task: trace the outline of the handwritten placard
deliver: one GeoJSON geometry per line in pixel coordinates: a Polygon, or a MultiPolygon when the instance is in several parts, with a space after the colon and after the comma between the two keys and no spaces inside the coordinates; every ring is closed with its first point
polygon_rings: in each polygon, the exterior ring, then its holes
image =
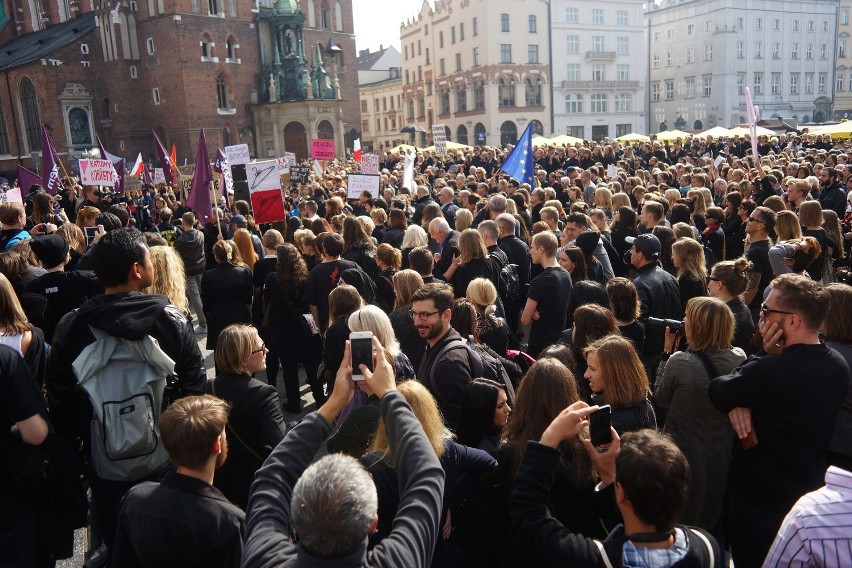
{"type": "Polygon", "coordinates": [[[161,184],[161,183],[165,184],[166,180],[164,174],[164,170],[161,168],[154,168],[154,174],[153,181],[155,185],[161,184]]]}
{"type": "Polygon", "coordinates": [[[317,160],[333,160],[335,157],[335,149],[334,140],[321,139],[323,140],[311,140],[311,158],[317,160]]]}
{"type": "Polygon", "coordinates": [[[13,187],[4,192],[0,193],[0,203],[4,204],[11,203],[17,203],[23,205],[22,193],[20,187],[13,187]]]}
{"type": "Polygon", "coordinates": [[[312,168],[295,166],[290,168],[291,182],[296,183],[308,183],[311,169],[312,168]]]}
{"type": "Polygon", "coordinates": [[[80,179],[81,184],[88,185],[114,186],[115,182],[113,166],[111,160],[95,159],[79,159],[80,179]]]}
{"type": "Polygon", "coordinates": [[[613,164],[609,164],[607,167],[607,174],[608,178],[613,179],[618,176],[618,170],[617,166],[613,164]]]}
{"type": "Polygon", "coordinates": [[[379,156],[374,154],[363,154],[361,162],[361,174],[375,175],[379,173],[379,162],[380,164],[379,156]]]}
{"type": "Polygon", "coordinates": [[[247,144],[242,144],[238,145],[228,146],[224,148],[229,165],[235,165],[248,164],[250,161],[249,149],[247,144]]]}
{"type": "Polygon", "coordinates": [[[296,157],[295,153],[291,152],[284,152],[284,157],[287,161],[290,167],[293,167],[297,165],[296,161],[296,157]]]}
{"type": "Polygon", "coordinates": [[[285,157],[277,158],[278,170],[278,174],[282,176],[289,173],[290,168],[290,164],[285,157]]]}
{"type": "Polygon", "coordinates": [[[378,194],[380,182],[380,175],[349,174],[347,182],[348,186],[348,199],[358,199],[363,191],[368,190],[374,197],[378,194]]]}
{"type": "Polygon", "coordinates": [[[446,134],[445,125],[443,124],[436,124],[432,126],[433,137],[433,141],[435,149],[435,154],[441,156],[447,156],[446,134]]]}

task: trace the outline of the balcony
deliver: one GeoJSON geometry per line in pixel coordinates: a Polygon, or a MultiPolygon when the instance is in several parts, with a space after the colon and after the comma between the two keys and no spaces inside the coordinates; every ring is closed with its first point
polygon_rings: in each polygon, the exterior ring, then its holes
{"type": "Polygon", "coordinates": [[[586,60],[593,61],[614,61],[616,58],[616,52],[608,51],[587,51],[585,56],[586,60]]]}
{"type": "Polygon", "coordinates": [[[563,89],[584,90],[597,90],[618,89],[635,90],[640,87],[640,80],[630,81],[572,81],[564,80],[561,85],[563,89]]]}

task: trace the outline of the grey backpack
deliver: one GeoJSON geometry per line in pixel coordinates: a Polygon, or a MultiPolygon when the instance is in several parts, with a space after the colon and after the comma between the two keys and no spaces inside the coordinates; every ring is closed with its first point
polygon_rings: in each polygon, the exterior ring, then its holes
{"type": "Polygon", "coordinates": [[[89,398],[92,408],[90,443],[93,469],[99,478],[109,480],[134,481],[154,473],[167,462],[168,456],[161,442],[158,423],[163,408],[164,392],[168,378],[174,375],[174,362],[160,347],[156,340],[149,336],[139,340],[129,340],[107,334],[90,326],[96,340],[82,351],[72,364],[76,376],[89,398]]]}

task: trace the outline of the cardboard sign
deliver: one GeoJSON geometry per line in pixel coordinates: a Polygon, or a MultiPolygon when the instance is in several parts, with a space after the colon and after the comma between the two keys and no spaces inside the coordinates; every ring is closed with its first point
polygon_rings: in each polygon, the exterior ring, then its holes
{"type": "Polygon", "coordinates": [[[434,124],[432,127],[433,137],[433,141],[435,148],[435,154],[441,156],[447,156],[446,134],[445,125],[441,124],[434,124]]]}
{"type": "Polygon", "coordinates": [[[246,173],[254,218],[257,223],[270,223],[285,220],[285,215],[281,187],[281,182],[278,173],[278,160],[269,160],[249,163],[246,167],[246,173]]]}
{"type": "Polygon", "coordinates": [[[111,160],[93,159],[79,159],[80,179],[80,184],[86,185],[114,186],[116,181],[114,177],[114,170],[111,160]]]}
{"type": "Polygon", "coordinates": [[[348,190],[347,199],[358,199],[363,191],[368,190],[374,198],[378,194],[381,176],[375,175],[351,174],[347,178],[348,190]]]}
{"type": "Polygon", "coordinates": [[[611,164],[607,166],[607,174],[608,178],[612,179],[618,176],[618,169],[616,165],[612,164],[611,164]]]}
{"type": "Polygon", "coordinates": [[[224,149],[227,159],[230,165],[248,164],[250,161],[249,149],[247,144],[239,144],[241,145],[227,146],[224,149]]]}
{"type": "Polygon", "coordinates": [[[278,172],[279,176],[282,176],[289,173],[290,168],[290,164],[285,156],[277,159],[278,168],[278,172]]]}
{"type": "Polygon", "coordinates": [[[15,203],[22,205],[24,204],[20,187],[11,187],[6,192],[0,193],[0,204],[15,203]]]}
{"type": "Polygon", "coordinates": [[[297,166],[295,153],[291,152],[284,152],[284,157],[287,161],[290,167],[292,167],[297,166]]]}
{"type": "Polygon", "coordinates": [[[318,178],[323,176],[324,171],[322,166],[318,160],[313,160],[312,167],[312,168],[314,172],[318,178]]]}
{"type": "Polygon", "coordinates": [[[379,168],[380,160],[378,155],[372,154],[366,154],[362,156],[361,165],[361,173],[369,175],[377,175],[379,172],[379,168]]]}
{"type": "Polygon", "coordinates": [[[305,167],[300,167],[296,166],[290,168],[290,172],[291,182],[296,183],[308,183],[310,174],[311,168],[305,167]]]}
{"type": "Polygon", "coordinates": [[[311,158],[317,160],[333,160],[335,157],[335,153],[334,140],[321,139],[323,140],[311,140],[311,158]]]}
{"type": "Polygon", "coordinates": [[[277,160],[269,160],[267,161],[260,161],[251,163],[246,166],[246,173],[248,186],[250,192],[275,189],[280,191],[281,187],[278,172],[278,164],[277,160]]]}
{"type": "Polygon", "coordinates": [[[153,180],[155,186],[161,183],[165,184],[166,182],[163,169],[161,168],[154,168],[154,175],[153,180]]]}

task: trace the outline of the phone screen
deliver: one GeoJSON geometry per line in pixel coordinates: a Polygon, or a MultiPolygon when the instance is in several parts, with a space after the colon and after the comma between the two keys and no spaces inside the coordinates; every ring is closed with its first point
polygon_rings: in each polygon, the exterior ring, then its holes
{"type": "Polygon", "coordinates": [[[85,232],[86,242],[87,246],[91,246],[93,244],[98,231],[98,227],[85,227],[85,232]]]}
{"type": "Polygon", "coordinates": [[[360,365],[365,365],[371,372],[373,369],[373,348],[371,338],[354,338],[350,340],[352,360],[352,368],[353,380],[364,380],[360,370],[360,365]]]}
{"type": "Polygon", "coordinates": [[[610,405],[605,405],[600,407],[597,411],[589,415],[590,440],[594,446],[600,446],[611,442],[611,409],[610,405]]]}

